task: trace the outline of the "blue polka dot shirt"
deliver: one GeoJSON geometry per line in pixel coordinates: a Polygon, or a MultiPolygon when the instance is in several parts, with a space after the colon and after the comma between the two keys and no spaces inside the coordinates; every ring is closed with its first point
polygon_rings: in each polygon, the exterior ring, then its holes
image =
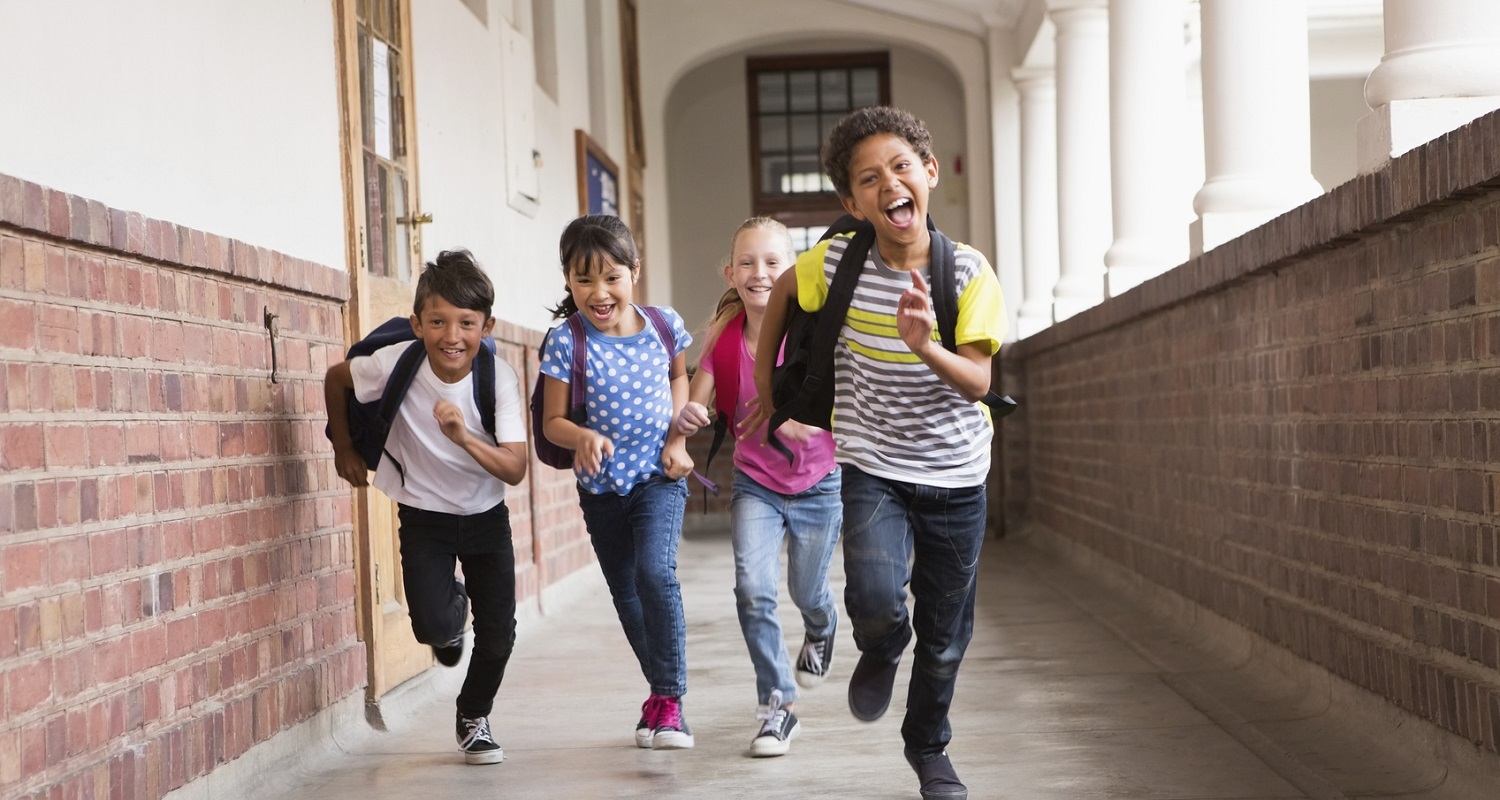
{"type": "MultiPolygon", "coordinates": [[[[579,483],[590,494],[612,492],[623,495],[653,475],[662,475],[661,454],[673,415],[669,353],[644,313],[635,307],[644,324],[640,333],[619,337],[602,334],[585,316],[583,320],[587,336],[585,401],[588,411],[587,426],[613,439],[614,453],[595,477],[576,472],[579,483]]],[[[540,373],[570,385],[574,340],[565,320],[550,331],[540,366],[540,373]]],[[[675,337],[675,352],[682,353],[693,341],[679,314],[669,307],[660,307],[675,337]]]]}

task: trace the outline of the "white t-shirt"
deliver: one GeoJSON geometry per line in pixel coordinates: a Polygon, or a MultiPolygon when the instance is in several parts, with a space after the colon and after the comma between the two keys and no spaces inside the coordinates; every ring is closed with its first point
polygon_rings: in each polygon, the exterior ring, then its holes
{"type": "MultiPolygon", "coordinates": [[[[456,383],[442,383],[424,357],[419,366],[384,445],[389,456],[382,457],[373,485],[395,501],[423,510],[468,516],[485,511],[505,500],[505,484],[484,470],[469,454],[443,434],[432,411],[440,399],[447,399],[461,410],[469,433],[488,441],[474,397],[472,372],[456,383]],[[390,461],[393,456],[400,463],[401,471],[390,461]]],[[[495,361],[495,440],[500,443],[527,441],[516,374],[509,364],[497,357],[495,361]]],[[[412,344],[404,341],[349,361],[357,401],[370,402],[379,399],[400,355],[412,344]]]]}

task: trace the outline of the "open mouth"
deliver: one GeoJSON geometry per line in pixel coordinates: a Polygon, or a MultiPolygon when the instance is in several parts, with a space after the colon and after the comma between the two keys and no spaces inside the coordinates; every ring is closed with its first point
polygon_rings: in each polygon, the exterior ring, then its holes
{"type": "Polygon", "coordinates": [[[440,348],[440,352],[449,359],[456,360],[464,358],[466,354],[466,350],[463,348],[440,348]]]}
{"type": "Polygon", "coordinates": [[[884,215],[891,224],[898,228],[906,228],[912,224],[915,214],[915,207],[910,198],[901,198],[888,205],[884,210],[884,215]]]}
{"type": "Polygon", "coordinates": [[[600,321],[609,319],[614,312],[616,306],[612,305],[590,305],[589,310],[594,319],[600,321]]]}

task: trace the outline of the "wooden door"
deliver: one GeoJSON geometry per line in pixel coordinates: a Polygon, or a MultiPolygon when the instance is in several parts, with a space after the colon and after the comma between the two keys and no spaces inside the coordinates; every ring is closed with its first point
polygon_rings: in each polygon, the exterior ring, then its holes
{"type": "MultiPolygon", "coordinates": [[[[340,74],[340,97],[348,262],[352,292],[346,316],[346,338],[353,342],[391,316],[410,316],[415,278],[422,262],[421,227],[431,217],[420,212],[413,114],[409,0],[334,0],[340,74]]],[[[356,542],[359,629],[368,653],[367,701],[376,702],[384,693],[432,665],[431,649],[416,642],[411,630],[401,575],[395,504],[376,490],[354,490],[353,511],[356,542]]]]}

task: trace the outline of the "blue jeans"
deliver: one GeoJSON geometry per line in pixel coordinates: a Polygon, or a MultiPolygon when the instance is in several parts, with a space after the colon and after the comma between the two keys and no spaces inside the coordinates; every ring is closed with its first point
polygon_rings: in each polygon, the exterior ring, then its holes
{"type": "Polygon", "coordinates": [[[593,495],[579,487],[580,504],[590,538],[628,641],[654,694],[679,697],[686,693],[685,626],[680,586],[676,574],[676,559],[688,489],[685,481],[654,476],[624,495],[609,493],[593,495]]]}
{"type": "Polygon", "coordinates": [[[736,573],[735,593],[739,620],[756,674],[758,704],[767,705],[772,691],[780,688],[784,702],[792,702],[798,695],[777,611],[782,539],[787,541],[789,594],[801,612],[807,637],[820,640],[833,634],[837,616],[835,602],[828,585],[828,570],[842,521],[841,476],[838,468],[808,490],[789,496],[762,486],[736,467],[733,478],[731,508],[732,536],[736,573]]]}
{"type": "Polygon", "coordinates": [[[902,736],[907,749],[920,757],[939,754],[952,738],[947,714],[952,702],[957,672],[973,630],[977,563],[984,535],[986,510],[984,485],[952,489],[895,481],[871,475],[845,464],[843,484],[846,603],[857,648],[866,656],[890,663],[898,662],[915,629],[916,643],[902,736]],[[910,617],[905,604],[907,583],[915,599],[910,617]]]}

